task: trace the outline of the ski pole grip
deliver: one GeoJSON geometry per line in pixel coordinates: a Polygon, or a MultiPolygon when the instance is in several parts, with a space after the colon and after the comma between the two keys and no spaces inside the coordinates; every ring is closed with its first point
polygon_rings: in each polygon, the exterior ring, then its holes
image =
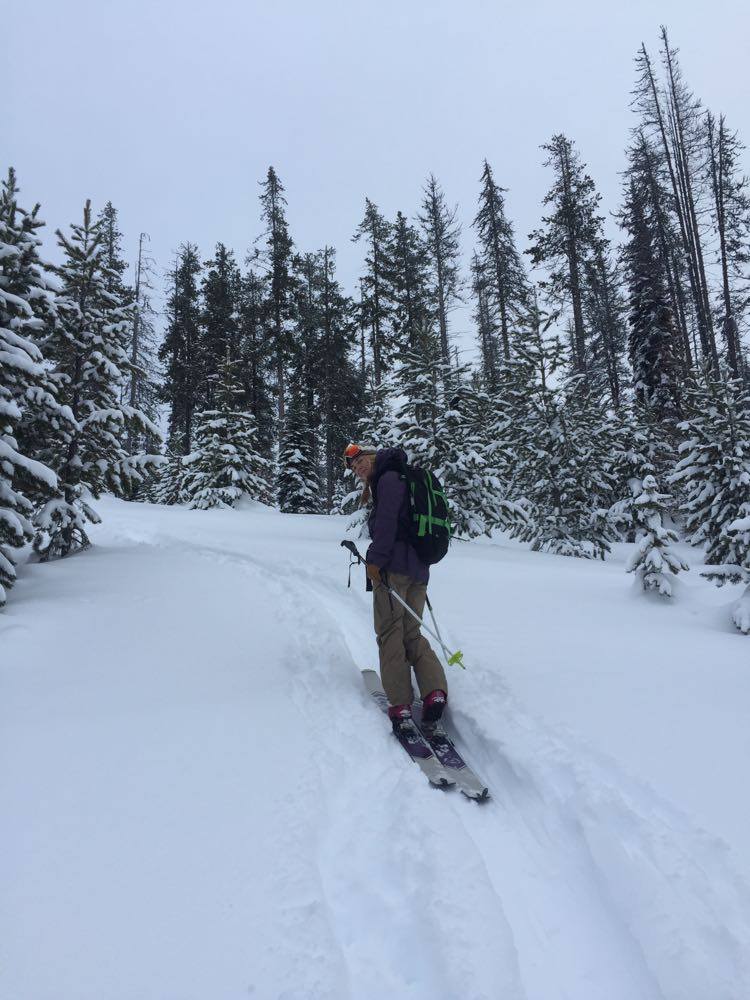
{"type": "Polygon", "coordinates": [[[353,556],[361,563],[365,561],[359,552],[354,542],[349,540],[342,540],[340,545],[350,551],[353,556]]]}

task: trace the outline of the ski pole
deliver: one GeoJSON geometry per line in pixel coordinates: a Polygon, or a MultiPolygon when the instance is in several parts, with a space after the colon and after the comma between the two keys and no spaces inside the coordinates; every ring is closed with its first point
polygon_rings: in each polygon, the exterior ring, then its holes
{"type": "MultiPolygon", "coordinates": [[[[449,665],[457,665],[464,669],[465,665],[462,660],[463,653],[459,650],[452,653],[446,646],[439,634],[432,630],[400,596],[384,580],[383,582],[391,597],[396,599],[413,618],[419,623],[422,628],[438,642],[449,665]]],[[[340,545],[351,552],[360,564],[365,564],[365,561],[357,549],[354,542],[343,540],[340,545]]],[[[431,607],[427,601],[436,631],[437,625],[431,607]]]]}

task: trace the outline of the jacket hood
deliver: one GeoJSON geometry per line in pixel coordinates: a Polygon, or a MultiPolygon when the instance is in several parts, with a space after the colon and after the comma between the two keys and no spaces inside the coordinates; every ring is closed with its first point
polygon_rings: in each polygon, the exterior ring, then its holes
{"type": "Polygon", "coordinates": [[[408,460],[406,453],[402,448],[397,447],[393,447],[379,450],[376,454],[374,474],[378,476],[390,466],[397,466],[406,464],[408,460]]]}

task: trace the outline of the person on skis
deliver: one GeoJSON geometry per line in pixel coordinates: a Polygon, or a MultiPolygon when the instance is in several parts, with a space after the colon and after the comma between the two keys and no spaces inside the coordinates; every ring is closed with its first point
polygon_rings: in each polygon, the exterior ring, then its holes
{"type": "Polygon", "coordinates": [[[373,501],[367,524],[372,542],[366,552],[366,571],[373,590],[374,624],[378,644],[381,680],[389,703],[389,715],[395,730],[401,721],[410,719],[413,694],[411,675],[412,666],[423,702],[422,721],[429,723],[440,719],[447,701],[448,688],[444,669],[428,641],[421,633],[419,624],[389,592],[391,587],[421,619],[423,614],[429,578],[429,567],[421,561],[409,540],[409,503],[406,484],[398,472],[407,462],[406,452],[399,448],[378,449],[365,445],[349,444],[344,453],[345,463],[363,483],[361,507],[373,501]]]}

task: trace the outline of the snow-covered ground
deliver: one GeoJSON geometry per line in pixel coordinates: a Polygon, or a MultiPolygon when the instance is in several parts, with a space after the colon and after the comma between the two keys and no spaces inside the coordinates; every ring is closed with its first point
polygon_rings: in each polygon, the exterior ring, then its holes
{"type": "Polygon", "coordinates": [[[282,515],[257,507],[234,512],[200,512],[105,500],[93,550],[61,562],[25,568],[0,621],[0,1000],[496,1000],[748,1000],[750,988],[750,818],[745,772],[750,758],[750,641],[732,629],[727,612],[738,588],[718,591],[692,573],[679,580],[673,602],[642,594],[623,570],[627,546],[603,564],[538,554],[502,541],[457,545],[434,573],[430,594],[448,645],[462,648],[468,670],[450,673],[452,710],[466,753],[490,785],[494,799],[483,807],[430,787],[387,732],[387,723],[367,700],[358,669],[376,664],[371,612],[359,570],[349,591],[342,519],[282,515]]]}

